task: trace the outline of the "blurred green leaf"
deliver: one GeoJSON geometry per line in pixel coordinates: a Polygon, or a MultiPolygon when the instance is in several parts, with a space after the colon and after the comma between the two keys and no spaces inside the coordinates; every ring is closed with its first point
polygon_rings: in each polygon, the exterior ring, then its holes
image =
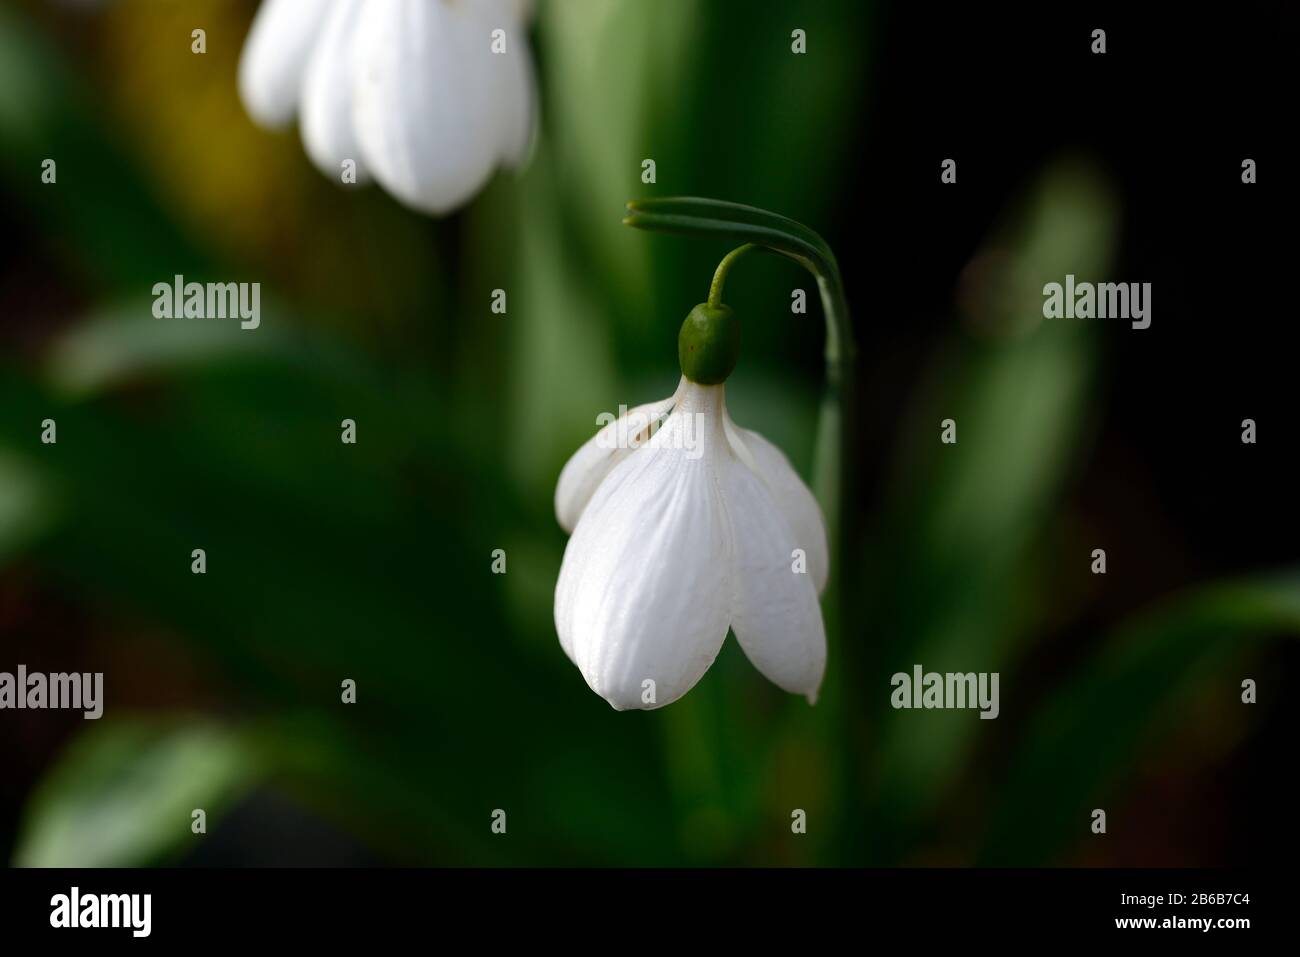
{"type": "MultiPolygon", "coordinates": [[[[554,197],[542,191],[521,196],[520,239],[517,264],[519,291],[514,312],[509,348],[512,398],[509,420],[499,426],[510,434],[506,452],[520,486],[536,493],[548,515],[555,479],[568,456],[597,429],[597,413],[624,403],[630,406],[662,397],[658,394],[644,397],[619,395],[612,367],[609,324],[581,268],[566,252],[554,197]]],[[[673,386],[666,377],[662,395],[671,394],[673,386]]],[[[540,156],[537,162],[548,163],[548,157],[540,156]]]]}
{"type": "MultiPolygon", "coordinates": [[[[642,157],[649,156],[650,124],[663,113],[672,116],[673,105],[689,99],[689,72],[683,68],[698,41],[700,6],[687,0],[666,0],[653,4],[615,0],[591,0],[582,4],[548,3],[539,6],[539,27],[543,57],[547,140],[554,154],[547,178],[580,199],[566,213],[578,224],[579,258],[589,261],[591,269],[608,274],[607,287],[619,289],[619,298],[647,301],[651,290],[648,249],[614,241],[618,231],[617,212],[640,175],[642,157]]],[[[632,321],[646,322],[646,311],[632,314],[632,321]]],[[[667,146],[667,137],[659,140],[659,150],[667,146]]]]}
{"type": "Polygon", "coordinates": [[[1204,586],[1159,603],[1155,608],[1118,627],[1095,656],[1050,694],[1012,758],[1000,791],[1004,799],[999,803],[981,855],[983,864],[1039,866],[1059,859],[1059,853],[1089,836],[1090,811],[1112,799],[1114,785],[1125,777],[1142,754],[1159,743],[1160,721],[1185,700],[1187,689],[1197,675],[1213,675],[1213,685],[1233,707],[1240,704],[1240,677],[1225,665],[1260,640],[1277,636],[1300,637],[1300,569],[1274,575],[1204,586]]]}
{"type": "Polygon", "coordinates": [[[251,335],[236,322],[188,322],[154,319],[149,301],[134,301],[107,308],[81,321],[55,341],[46,361],[47,375],[56,389],[70,396],[80,397],[151,375],[178,375],[191,367],[228,357],[270,351],[280,342],[274,332],[258,330],[258,335],[251,335]]]}
{"type": "Polygon", "coordinates": [[[1082,456],[1096,353],[1090,326],[1041,320],[1041,285],[1068,272],[1087,275],[1102,269],[1112,256],[1118,214],[1110,190],[1089,168],[1067,161],[1045,172],[1026,204],[990,242],[994,264],[969,308],[981,334],[961,333],[950,342],[902,433],[908,436],[885,508],[884,532],[872,538],[865,580],[872,588],[874,610],[867,613],[879,642],[874,671],[862,680],[876,703],[879,765],[872,782],[879,815],[891,825],[873,830],[883,849],[912,845],[916,836],[906,830],[936,805],[963,768],[975,736],[989,725],[960,710],[896,711],[888,707],[889,676],[920,664],[930,671],[997,672],[1011,660],[1028,634],[1034,607],[1023,602],[1032,593],[1032,551],[1073,462],[1082,456]],[[957,444],[939,443],[941,421],[950,418],[956,422],[957,444]]]}
{"type": "Polygon", "coordinates": [[[193,837],[191,811],[204,809],[209,827],[252,785],[258,768],[238,733],[203,719],[160,721],[139,719],[101,720],[73,742],[32,796],[13,864],[28,867],[65,867],[138,866],[158,863],[181,851],[193,837]]]}
{"type": "MultiPolygon", "coordinates": [[[[849,174],[846,142],[856,131],[846,121],[862,93],[861,76],[870,61],[873,11],[856,0],[823,0],[801,11],[798,24],[816,43],[816,58],[791,54],[791,13],[784,6],[731,0],[702,4],[687,0],[592,0],[579,4],[551,3],[541,7],[539,24],[546,96],[542,111],[562,198],[563,244],[589,273],[588,280],[610,312],[619,363],[626,367],[658,354],[662,337],[671,337],[690,306],[702,299],[714,264],[726,249],[704,251],[669,243],[632,244],[620,237],[618,213],[628,196],[664,194],[720,196],[786,212],[801,220],[828,226],[837,208],[834,184],[849,174]],[[642,182],[643,161],[656,162],[656,182],[642,182]],[[798,151],[800,175],[792,175],[788,151],[798,151]]],[[[788,296],[791,270],[776,266],[748,278],[744,295],[731,303],[745,313],[788,296]]],[[[790,345],[815,345],[796,324],[757,326],[746,336],[752,357],[787,357],[790,345]]]]}
{"type": "Polygon", "coordinates": [[[145,289],[158,277],[159,263],[166,263],[168,273],[200,273],[203,258],[161,208],[149,183],[113,143],[104,126],[104,118],[82,80],[64,54],[48,42],[22,12],[4,4],[0,11],[0,186],[40,219],[53,247],[63,254],[68,263],[112,288],[145,289]],[[59,164],[57,186],[41,182],[43,160],[52,158],[59,164]]]}
{"type": "Polygon", "coordinates": [[[53,502],[42,476],[28,461],[7,451],[0,445],[0,564],[25,547],[51,525],[53,502]]]}

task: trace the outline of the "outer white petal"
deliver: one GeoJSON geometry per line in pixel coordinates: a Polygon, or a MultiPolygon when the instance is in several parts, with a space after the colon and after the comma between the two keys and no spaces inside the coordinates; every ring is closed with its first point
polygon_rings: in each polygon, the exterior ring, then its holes
{"type": "Polygon", "coordinates": [[[463,203],[481,188],[492,172],[500,150],[500,121],[494,102],[498,87],[493,78],[490,30],[480,5],[419,0],[368,0],[357,42],[358,80],[354,104],[354,121],[363,156],[374,178],[404,203],[429,213],[444,214],[463,203]]]}
{"type": "Polygon", "coordinates": [[[536,111],[536,96],[533,65],[527,37],[527,24],[522,20],[515,0],[498,0],[490,7],[496,19],[488,21],[489,31],[499,29],[505,30],[506,48],[504,53],[494,54],[491,59],[492,75],[496,88],[494,107],[498,118],[498,160],[508,166],[517,168],[525,165],[531,151],[536,111]]]}
{"type": "Polygon", "coordinates": [[[738,456],[753,468],[765,482],[790,529],[795,547],[803,549],[807,557],[809,573],[819,594],[825,589],[829,572],[829,552],[825,522],[815,497],[794,469],[782,451],[758,433],[736,425],[727,415],[727,435],[738,456]]]}
{"type": "Polygon", "coordinates": [[[594,690],[618,710],[656,708],[674,701],[693,687],[715,658],[725,639],[730,618],[732,543],[717,470],[718,456],[729,457],[720,417],[721,387],[689,386],[676,409],[650,442],[628,455],[602,483],[585,510],[568,545],[557,585],[555,615],[561,644],[594,690]],[[643,681],[655,681],[655,702],[643,702],[643,681]],[[694,432],[699,421],[704,421],[705,435],[694,432]]]}
{"type": "Polygon", "coordinates": [[[305,70],[301,108],[301,128],[305,149],[316,165],[328,176],[338,181],[344,160],[353,160],[357,165],[357,182],[367,178],[353,124],[353,96],[356,85],[355,37],[367,0],[333,0],[332,4],[305,70]]]}
{"type": "Polygon", "coordinates": [[[324,19],[333,0],[265,0],[256,15],[241,55],[238,72],[238,85],[245,107],[256,122],[270,128],[284,127],[291,122],[297,110],[305,68],[324,19]]]}
{"type": "Polygon", "coordinates": [[[614,467],[647,439],[660,418],[669,412],[677,400],[677,392],[672,397],[632,408],[624,415],[604,426],[572,455],[560,473],[555,494],[555,509],[558,522],[565,531],[572,533],[584,509],[599,485],[614,467]]]}
{"type": "Polygon", "coordinates": [[[731,458],[722,476],[735,546],[734,609],[731,626],[747,656],[766,677],[787,691],[804,695],[814,703],[826,667],[826,637],[817,591],[810,572],[795,572],[792,552],[797,543],[766,482],[738,458],[731,458]]]}

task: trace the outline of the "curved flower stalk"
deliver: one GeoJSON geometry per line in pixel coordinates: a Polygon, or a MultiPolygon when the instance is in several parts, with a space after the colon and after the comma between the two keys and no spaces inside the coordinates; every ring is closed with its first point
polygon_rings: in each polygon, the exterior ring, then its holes
{"type": "Polygon", "coordinates": [[[849,425],[843,411],[852,406],[853,373],[856,348],[839,266],[832,250],[817,232],[792,219],[763,209],[742,204],[699,197],[672,197],[628,202],[624,224],[640,229],[728,239],[746,244],[725,259],[714,282],[726,275],[726,268],[743,249],[757,248],[790,258],[807,270],[817,280],[826,326],[825,336],[826,394],[821,407],[814,484],[833,531],[838,525],[841,488],[848,486],[843,449],[849,425]]]}
{"type": "MultiPolygon", "coordinates": [[[[555,619],[561,646],[593,689],[617,709],[651,709],[671,703],[693,687],[715,659],[730,628],[754,665],[778,686],[816,701],[827,661],[825,627],[818,598],[829,578],[830,558],[826,526],[817,501],[781,451],[756,432],[738,427],[726,409],[724,384],[739,358],[739,323],[721,300],[726,273],[745,246],[728,255],[719,267],[707,302],[692,309],[678,336],[682,379],[672,397],[635,408],[603,427],[569,459],[557,483],[555,506],[558,523],[571,533],[556,586],[555,619]]],[[[821,244],[807,260],[826,270],[823,292],[839,286],[833,259],[821,244]]],[[[846,312],[845,327],[835,346],[835,356],[849,352],[846,312]]],[[[793,247],[802,254],[813,245],[807,237],[796,237],[793,247]]]]}
{"type": "Polygon", "coordinates": [[[533,71],[525,32],[532,5],[523,0],[264,0],[254,21],[239,66],[239,89],[247,110],[258,123],[271,129],[286,127],[298,116],[304,145],[313,162],[328,176],[339,177],[350,160],[358,183],[372,178],[403,203],[436,216],[450,212],[476,195],[498,166],[517,167],[527,159],[536,109],[533,71]]]}

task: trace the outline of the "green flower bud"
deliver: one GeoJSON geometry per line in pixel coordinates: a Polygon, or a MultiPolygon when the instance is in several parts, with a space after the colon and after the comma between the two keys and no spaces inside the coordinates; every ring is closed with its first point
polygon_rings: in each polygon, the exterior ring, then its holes
{"type": "Polygon", "coordinates": [[[722,384],[736,367],[740,350],[740,323],[730,308],[721,304],[715,306],[703,303],[693,308],[681,326],[678,345],[679,361],[682,373],[689,381],[704,385],[722,384]]]}

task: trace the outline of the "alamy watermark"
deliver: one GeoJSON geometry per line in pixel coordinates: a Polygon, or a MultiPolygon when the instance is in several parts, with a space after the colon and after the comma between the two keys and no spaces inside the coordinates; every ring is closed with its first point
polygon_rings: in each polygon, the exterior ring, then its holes
{"type": "Polygon", "coordinates": [[[99,719],[103,713],[103,673],[54,673],[28,672],[26,666],[19,664],[16,673],[0,672],[0,709],[26,709],[83,710],[85,720],[99,719]]]}
{"type": "Polygon", "coordinates": [[[680,449],[687,452],[687,458],[696,459],[703,454],[702,436],[708,425],[708,416],[701,412],[690,414],[676,414],[681,426],[666,430],[662,427],[671,414],[670,410],[637,408],[629,410],[626,405],[620,405],[617,414],[604,412],[597,415],[596,422],[600,429],[595,439],[598,448],[609,450],[639,448],[643,446],[680,449]]]}
{"type": "Polygon", "coordinates": [[[166,319],[241,319],[240,328],[247,330],[257,329],[260,324],[260,283],[215,283],[186,282],[180,274],[174,276],[173,283],[159,282],[153,286],[154,303],[152,311],[155,318],[166,319]]]}
{"type": "Polygon", "coordinates": [[[904,672],[895,673],[891,679],[891,705],[896,709],[980,709],[980,719],[996,719],[1000,713],[999,696],[999,673],[949,673],[925,672],[921,664],[915,664],[911,674],[904,672]]]}
{"type": "Polygon", "coordinates": [[[1074,274],[1066,274],[1065,283],[1049,282],[1043,286],[1043,318],[1112,318],[1129,319],[1133,329],[1147,329],[1151,323],[1151,283],[1075,282],[1074,274]]]}
{"type": "Polygon", "coordinates": [[[99,928],[131,929],[133,937],[143,938],[151,935],[152,896],[148,893],[116,894],[84,894],[74,885],[67,894],[57,894],[51,897],[50,927],[58,929],[99,928]]]}

